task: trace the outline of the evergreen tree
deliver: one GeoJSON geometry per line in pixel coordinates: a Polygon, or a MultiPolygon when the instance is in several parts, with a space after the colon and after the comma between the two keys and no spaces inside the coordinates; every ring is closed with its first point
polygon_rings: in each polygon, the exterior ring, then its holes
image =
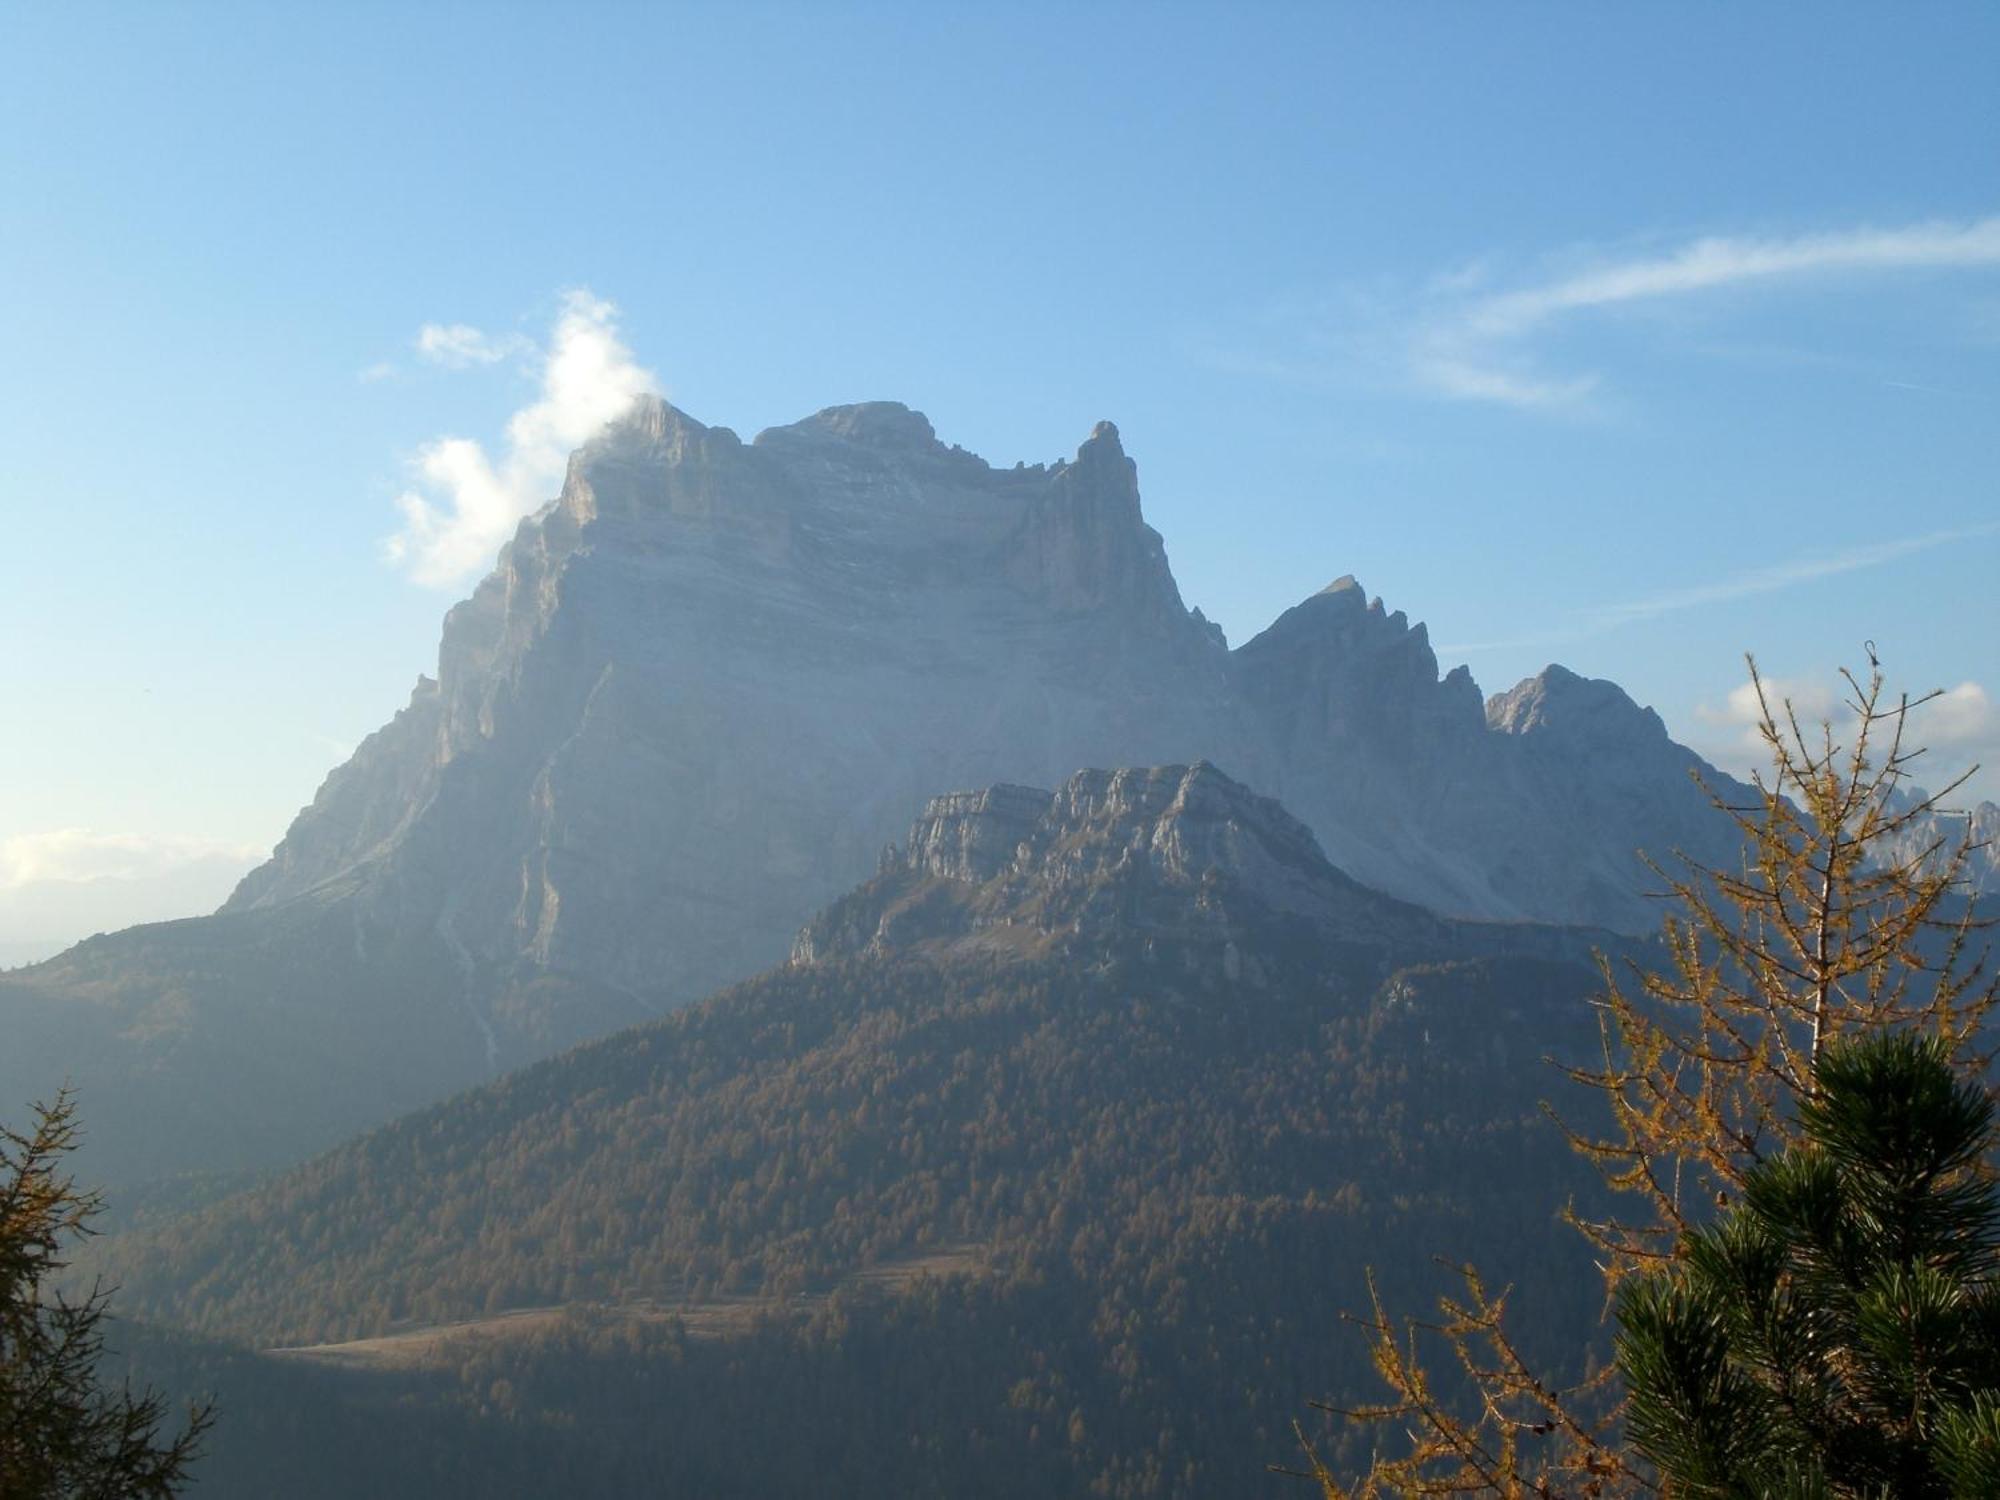
{"type": "Polygon", "coordinates": [[[1937,1038],[1882,1034],[1829,1046],[1816,1065],[1816,1091],[1800,1106],[1800,1143],[1749,1172],[1741,1203],[1688,1236],[1675,1265],[1626,1280],[1618,1298],[1618,1363],[1625,1382],[1628,1437],[1679,1497],[1808,1496],[1988,1497],[2000,1491],[2000,1198],[1980,1170],[1994,1148],[1994,1106],[1982,1086],[1957,1079],[1937,1038]]]}
{"type": "Polygon", "coordinates": [[[73,1097],[64,1091],[53,1104],[36,1107],[34,1127],[25,1135],[0,1126],[0,1496],[13,1500],[150,1500],[178,1494],[211,1417],[207,1408],[194,1410],[178,1437],[162,1438],[166,1402],[152,1393],[108,1388],[99,1377],[109,1296],[100,1286],[74,1302],[51,1289],[67,1243],[89,1232],[88,1222],[101,1206],[96,1194],[80,1191],[61,1164],[79,1138],[73,1097]]]}

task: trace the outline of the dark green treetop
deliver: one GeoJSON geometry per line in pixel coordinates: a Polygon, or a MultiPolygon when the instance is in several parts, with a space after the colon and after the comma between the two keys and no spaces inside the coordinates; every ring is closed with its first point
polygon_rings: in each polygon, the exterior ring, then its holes
{"type": "Polygon", "coordinates": [[[1666,1269],[1630,1278],[1619,1287],[1617,1350],[1626,1385],[1628,1438],[1657,1467],[1671,1494],[1692,1497],[1986,1497],[2000,1494],[2000,1198],[1983,1168],[1995,1146],[1994,1107],[1984,1087],[1955,1073],[1941,1040],[1904,1033],[1882,1033],[1828,1045],[1818,1062],[1815,1091],[1800,1103],[1798,1142],[1749,1173],[1741,1201],[1685,1238],[1684,1253],[1666,1269]]]}

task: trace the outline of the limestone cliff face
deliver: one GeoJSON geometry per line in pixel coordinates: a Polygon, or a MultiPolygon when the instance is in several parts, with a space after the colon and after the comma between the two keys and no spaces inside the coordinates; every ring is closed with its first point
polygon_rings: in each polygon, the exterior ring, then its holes
{"type": "Polygon", "coordinates": [[[1678,849],[1710,862],[1728,862],[1736,835],[1690,776],[1697,768],[1719,792],[1742,789],[1669,738],[1659,718],[1609,682],[1584,679],[1557,665],[1486,703],[1463,666],[1441,677],[1424,627],[1368,598],[1352,578],[1344,578],[1289,611],[1233,655],[1234,682],[1268,740],[1257,783],[1311,824],[1334,863],[1367,884],[1451,914],[1602,926],[1630,933],[1651,930],[1658,912],[1645,893],[1656,886],[1639,851],[1665,859],[1678,849]]]}
{"type": "Polygon", "coordinates": [[[1451,912],[1516,916],[1533,901],[1501,900],[1484,878],[1481,858],[1465,849],[1468,830],[1445,826],[1451,810],[1438,805],[1461,785],[1486,782],[1492,757],[1476,687],[1462,667],[1440,680],[1425,628],[1369,599],[1354,578],[1344,577],[1290,610],[1233,654],[1234,682],[1270,745],[1260,785],[1315,827],[1331,860],[1362,881],[1451,912]]]}
{"type": "Polygon", "coordinates": [[[1534,809],[1543,837],[1492,863],[1494,881],[1536,889],[1543,905],[1563,907],[1579,920],[1634,931],[1658,922],[1658,908],[1634,892],[1662,888],[1659,879],[1642,874],[1641,852],[1673,871],[1680,853],[1712,868],[1732,865],[1741,844],[1736,830],[1712,805],[1711,792],[1739,805],[1753,793],[1671,739],[1657,713],[1637,705],[1614,683],[1581,678],[1557,665],[1488,702],[1485,716],[1506,756],[1504,787],[1512,805],[1534,809]]]}
{"type": "Polygon", "coordinates": [[[1206,944],[1225,965],[1250,946],[1248,925],[1291,924],[1310,942],[1442,952],[1451,925],[1425,910],[1369,890],[1332,867],[1303,823],[1205,761],[1193,765],[1078,771],[1052,792],[1008,785],[933,798],[913,824],[905,847],[890,852],[877,876],[815,916],[793,943],[794,964],[915,947],[1008,954],[1083,949],[1103,959],[1130,943],[1206,944]]]}
{"type": "Polygon", "coordinates": [[[1066,465],[1000,471],[938,441],[923,416],[889,403],[834,409],[746,444],[652,399],[574,458],[561,498],[518,530],[494,573],[447,619],[437,684],[328,783],[266,866],[244,881],[231,908],[261,909],[334,888],[398,929],[431,930],[476,969],[482,991],[538,971],[582,972],[653,1002],[692,998],[779,958],[801,917],[869,871],[879,846],[940,788],[1005,780],[1053,782],[1078,767],[1230,754],[1227,654],[1181,602],[1159,537],[1141,519],[1134,467],[1105,423],[1066,465]]]}
{"type": "Polygon", "coordinates": [[[1454,920],[1364,886],[1331,865],[1304,823],[1207,762],[1191,765],[1080,771],[1051,792],[1009,785],[935,797],[915,820],[905,844],[886,851],[877,875],[824,908],[798,933],[790,959],[796,965],[921,951],[930,961],[999,963],[1060,954],[1105,974],[1133,964],[1209,992],[1221,987],[1248,1003],[1269,985],[1275,964],[1314,974],[1333,964],[1352,974],[1420,964],[1507,958],[1593,964],[1595,952],[1639,952],[1639,946],[1603,929],[1454,920]]]}
{"type": "MultiPolygon", "coordinates": [[[[1718,853],[1725,830],[1685,774],[1697,761],[1613,686],[1551,671],[1486,706],[1463,668],[1441,678],[1425,632],[1344,577],[1235,652],[1179,597],[1160,537],[1142,519],[1136,469],[1110,423],[1099,424],[1070,463],[1000,470],[938,440],[926,418],[893,402],[835,408],[745,443],[652,397],[574,457],[560,498],[521,526],[493,572],[446,620],[437,679],[329,780],[266,866],[245,879],[232,911],[337,895],[375,926],[446,949],[478,998],[546,972],[581,975],[650,1006],[691,998],[778,958],[800,919],[869,872],[879,849],[929,797],[954,786],[1059,785],[1075,768],[1211,761],[1285,801],[1314,831],[1334,863],[1365,883],[1453,914],[1650,927],[1638,848],[1718,853]]],[[[488,1015],[506,1055],[516,1018],[488,1015]]]]}
{"type": "Polygon", "coordinates": [[[907,855],[939,882],[1006,865],[1053,805],[1101,832],[1159,796],[1176,806],[1111,877],[1085,868],[1112,846],[1056,841],[1036,857],[1076,862],[1068,892],[1171,892],[1196,867],[1284,870],[1306,828],[1340,871],[1397,899],[1370,920],[1413,902],[1454,915],[1652,928],[1638,848],[1717,855],[1728,833],[1684,774],[1696,761],[1615,687],[1552,670],[1487,706],[1463,669],[1441,678],[1424,632],[1346,579],[1299,605],[1238,651],[1182,600],[1115,427],[1101,423],[1067,463],[998,469],[938,439],[925,417],[893,402],[838,407],[745,441],[650,398],[573,456],[560,495],[519,527],[491,574],[445,618],[437,674],[341,767],[218,916],[109,936],[0,983],[0,1086],[28,1098],[70,1073],[103,1098],[101,1140],[131,1136],[133,1171],[276,1160],[782,961],[801,921],[864,879],[928,800],[954,788],[992,787],[921,828],[907,855]],[[1285,804],[1299,820],[1207,818],[1215,782],[1077,769],[1188,766],[1204,761],[1285,804]]]}

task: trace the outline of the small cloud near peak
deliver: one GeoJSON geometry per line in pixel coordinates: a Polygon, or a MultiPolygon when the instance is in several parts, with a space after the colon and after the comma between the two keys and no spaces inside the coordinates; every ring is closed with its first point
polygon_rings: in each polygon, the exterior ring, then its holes
{"type": "MultiPolygon", "coordinates": [[[[569,453],[625,412],[639,396],[662,390],[655,374],[640,366],[618,335],[616,306],[583,288],[566,292],[546,347],[518,342],[540,354],[540,396],[509,418],[504,445],[496,456],[475,440],[447,435],[424,445],[413,460],[417,483],[396,500],[404,525],[385,545],[388,558],[422,584],[455,589],[488,565],[520,520],[549,499],[561,481],[569,453]]],[[[505,357],[512,349],[465,325],[426,325],[416,344],[425,357],[458,367],[505,357]]]]}

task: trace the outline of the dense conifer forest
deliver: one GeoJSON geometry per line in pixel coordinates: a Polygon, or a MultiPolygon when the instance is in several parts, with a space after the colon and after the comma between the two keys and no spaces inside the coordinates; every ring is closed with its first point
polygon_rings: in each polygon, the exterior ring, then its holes
{"type": "Polygon", "coordinates": [[[855,1493],[1176,1496],[1269,1493],[1308,1400],[1360,1383],[1365,1346],[1341,1315],[1365,1305],[1368,1267],[1406,1303],[1438,1284],[1434,1251],[1474,1243],[1493,1272],[1519,1278],[1516,1307],[1551,1352],[1592,1345],[1572,1292],[1590,1266],[1551,1210],[1584,1176],[1539,1108],[1562,1081],[1537,1059],[1590,1046],[1593,971],[1571,957],[1500,957],[1387,967],[1378,955],[1318,948],[1269,930],[1261,989],[1228,982],[1208,951],[1130,940],[1095,955],[987,963],[869,958],[781,970],[660,1023],[594,1044],[385,1128],[267,1184],[107,1244],[93,1267],[120,1281],[122,1310],[214,1341],[134,1335],[138,1366],[173,1385],[218,1390],[226,1415],[198,1494],[462,1494],[802,1492],[830,1473],[855,1493]],[[383,1335],[532,1308],[562,1312],[444,1337],[419,1360],[351,1367],[250,1351],[383,1335]],[[409,1461],[388,1464],[369,1431],[392,1432],[409,1461]]]}

